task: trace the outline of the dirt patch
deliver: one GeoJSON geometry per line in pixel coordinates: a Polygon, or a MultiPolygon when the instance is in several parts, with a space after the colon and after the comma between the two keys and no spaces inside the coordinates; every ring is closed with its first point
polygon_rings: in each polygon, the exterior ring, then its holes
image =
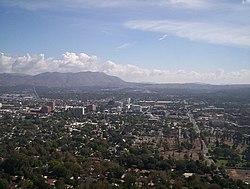
{"type": "Polygon", "coordinates": [[[226,169],[226,171],[229,176],[230,177],[235,180],[239,179],[244,181],[250,183],[250,170],[244,169],[226,169]]]}

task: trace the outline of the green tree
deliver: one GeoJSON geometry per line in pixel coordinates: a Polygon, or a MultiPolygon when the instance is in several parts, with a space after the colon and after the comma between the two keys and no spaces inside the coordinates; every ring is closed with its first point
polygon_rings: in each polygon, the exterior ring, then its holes
{"type": "Polygon", "coordinates": [[[48,189],[49,187],[45,182],[44,178],[40,176],[37,176],[33,179],[34,183],[34,188],[44,189],[48,189]]]}
{"type": "Polygon", "coordinates": [[[7,189],[9,185],[8,181],[4,178],[1,178],[0,181],[0,189],[7,189]]]}
{"type": "Polygon", "coordinates": [[[52,173],[58,177],[58,178],[63,177],[64,178],[68,178],[70,175],[69,176],[70,172],[64,165],[58,165],[54,167],[52,173]]]}
{"type": "Polygon", "coordinates": [[[55,187],[58,189],[65,189],[66,187],[64,181],[64,180],[65,179],[61,178],[58,180],[57,181],[55,184],[55,187]]]}
{"type": "Polygon", "coordinates": [[[33,182],[30,180],[22,180],[20,183],[22,189],[32,189],[33,187],[33,182]]]}

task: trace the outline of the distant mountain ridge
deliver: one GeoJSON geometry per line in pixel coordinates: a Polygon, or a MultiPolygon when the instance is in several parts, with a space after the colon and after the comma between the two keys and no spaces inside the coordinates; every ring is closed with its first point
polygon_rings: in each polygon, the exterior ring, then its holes
{"type": "Polygon", "coordinates": [[[106,74],[102,72],[89,72],[80,72],[74,73],[70,72],[66,73],[54,72],[47,72],[35,75],[29,75],[14,73],[6,73],[0,74],[0,87],[12,87],[21,86],[46,87],[68,88],[87,87],[93,87],[110,88],[114,87],[125,88],[150,89],[158,89],[179,90],[186,91],[184,90],[195,91],[208,91],[229,90],[234,89],[232,90],[250,89],[250,84],[220,85],[215,85],[200,83],[167,83],[163,84],[151,83],[137,83],[127,82],[115,76],[111,76],[106,74]]]}
{"type": "Polygon", "coordinates": [[[6,73],[0,74],[0,86],[12,86],[27,85],[34,86],[57,87],[79,87],[86,86],[93,87],[91,86],[98,87],[122,87],[127,85],[127,82],[126,82],[119,78],[115,76],[111,76],[101,72],[86,72],[70,73],[48,72],[47,72],[35,75],[32,75],[10,74],[6,73]]]}

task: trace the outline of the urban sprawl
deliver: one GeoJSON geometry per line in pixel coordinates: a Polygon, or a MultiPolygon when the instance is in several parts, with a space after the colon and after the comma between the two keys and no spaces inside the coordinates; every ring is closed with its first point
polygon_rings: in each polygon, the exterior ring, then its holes
{"type": "Polygon", "coordinates": [[[208,188],[249,188],[250,178],[250,102],[232,97],[215,97],[212,93],[208,95],[155,93],[151,91],[132,91],[124,93],[110,90],[98,92],[79,92],[71,91],[66,94],[58,92],[52,93],[38,92],[34,89],[27,89],[17,92],[13,91],[1,93],[0,100],[0,188],[101,188],[189,188],[199,189],[208,188]]]}

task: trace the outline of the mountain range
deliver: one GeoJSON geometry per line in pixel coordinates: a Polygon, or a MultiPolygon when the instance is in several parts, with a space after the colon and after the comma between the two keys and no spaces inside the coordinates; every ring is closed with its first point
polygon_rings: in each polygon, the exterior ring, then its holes
{"type": "Polygon", "coordinates": [[[47,72],[35,75],[30,75],[11,73],[4,73],[0,74],[0,87],[11,87],[22,86],[45,87],[72,88],[83,87],[90,87],[113,88],[134,88],[153,89],[151,88],[158,89],[164,89],[199,90],[205,90],[209,91],[220,90],[228,90],[234,89],[238,90],[248,88],[246,89],[250,89],[250,85],[214,85],[198,83],[194,83],[178,84],[180,83],[173,84],[169,84],[135,83],[127,82],[117,77],[108,75],[102,72],[93,72],[87,71],[89,72],[85,72],[71,73],[47,72]]]}
{"type": "Polygon", "coordinates": [[[48,72],[47,72],[35,75],[30,75],[14,74],[6,73],[0,74],[0,86],[14,86],[27,85],[32,86],[55,87],[60,87],[64,88],[71,87],[80,87],[84,86],[93,87],[123,87],[127,85],[127,82],[124,81],[119,78],[114,76],[110,76],[104,73],[100,72],[86,72],[70,73],[48,72]]]}

